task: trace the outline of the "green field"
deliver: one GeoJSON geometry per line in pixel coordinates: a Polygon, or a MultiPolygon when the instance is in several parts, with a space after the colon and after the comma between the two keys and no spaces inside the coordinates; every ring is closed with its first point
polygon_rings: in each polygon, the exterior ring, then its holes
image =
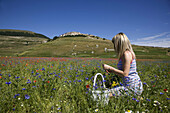
{"type": "MultiPolygon", "coordinates": [[[[110,98],[109,104],[104,106],[99,104],[97,105],[95,101],[91,98],[91,94],[88,88],[92,89],[93,85],[93,78],[96,73],[101,73],[105,75],[106,84],[108,84],[111,77],[116,75],[111,74],[107,74],[102,68],[102,64],[106,63],[115,67],[116,67],[117,60],[112,59],[88,58],[58,58],[48,57],[50,58],[36,57],[33,58],[29,57],[1,57],[0,60],[0,110],[2,113],[13,112],[19,113],[24,112],[35,113],[56,113],[60,112],[65,113],[89,113],[93,112],[106,113],[123,113],[132,111],[141,113],[144,112],[157,113],[159,112],[168,113],[170,109],[169,102],[170,102],[169,87],[170,83],[169,76],[170,78],[169,65],[169,61],[141,61],[137,61],[137,70],[142,81],[144,86],[144,91],[141,96],[128,96],[116,97],[110,98]]],[[[114,82],[120,84],[121,80],[114,82]]],[[[100,84],[101,79],[98,79],[100,84]]]]}
{"type": "MultiPolygon", "coordinates": [[[[111,41],[97,36],[85,34],[83,35],[70,36],[60,37],[55,36],[53,39],[51,39],[42,34],[36,33],[31,31],[19,30],[4,29],[0,29],[0,56],[10,56],[31,57],[69,57],[73,58],[78,57],[85,57],[92,58],[90,57],[97,58],[115,58],[116,56],[114,51],[109,51],[109,49],[113,49],[113,45],[111,41]]],[[[142,46],[132,45],[135,53],[137,57],[137,59],[160,59],[165,60],[170,59],[170,49],[168,48],[152,47],[142,46]]]]}
{"type": "MultiPolygon", "coordinates": [[[[102,38],[96,39],[97,38],[79,37],[62,37],[55,40],[45,43],[43,42],[48,40],[46,39],[34,37],[19,37],[17,38],[9,36],[0,36],[0,56],[12,56],[33,57],[83,57],[104,58],[115,58],[116,56],[114,51],[108,51],[108,49],[113,49],[113,45],[111,41],[109,40],[103,40],[102,38]]],[[[135,53],[138,59],[170,59],[170,57],[169,48],[148,47],[132,45],[135,53]]]]}

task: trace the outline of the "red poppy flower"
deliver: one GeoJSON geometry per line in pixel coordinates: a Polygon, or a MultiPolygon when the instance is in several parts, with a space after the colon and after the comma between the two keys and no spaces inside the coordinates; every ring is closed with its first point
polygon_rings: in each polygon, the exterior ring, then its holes
{"type": "Polygon", "coordinates": [[[50,81],[47,81],[47,83],[50,83],[50,81]]]}
{"type": "Polygon", "coordinates": [[[90,88],[90,86],[88,85],[86,85],[86,88],[90,88]]]}
{"type": "Polygon", "coordinates": [[[151,86],[154,87],[155,87],[155,85],[151,86]]]}
{"type": "Polygon", "coordinates": [[[164,89],[164,92],[167,92],[167,89],[164,89]]]}
{"type": "Polygon", "coordinates": [[[0,78],[2,78],[1,75],[0,78]]]}
{"type": "Polygon", "coordinates": [[[37,80],[34,80],[34,84],[36,81],[37,80]]]}

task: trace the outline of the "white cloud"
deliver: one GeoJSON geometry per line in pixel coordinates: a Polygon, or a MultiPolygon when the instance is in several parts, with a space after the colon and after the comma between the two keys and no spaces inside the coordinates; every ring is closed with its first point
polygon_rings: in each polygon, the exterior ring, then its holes
{"type": "Polygon", "coordinates": [[[156,35],[148,37],[146,37],[138,39],[137,40],[132,42],[132,44],[146,46],[162,47],[170,47],[170,32],[166,32],[156,35]]]}
{"type": "Polygon", "coordinates": [[[151,40],[156,38],[159,37],[163,36],[169,33],[170,32],[165,32],[163,33],[162,33],[158,35],[147,37],[139,39],[137,40],[145,40],[146,41],[147,40],[151,40]]]}

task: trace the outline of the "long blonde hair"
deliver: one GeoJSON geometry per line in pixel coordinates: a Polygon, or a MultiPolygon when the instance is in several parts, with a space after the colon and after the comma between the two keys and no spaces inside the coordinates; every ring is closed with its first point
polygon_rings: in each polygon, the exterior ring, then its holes
{"type": "Polygon", "coordinates": [[[133,50],[130,42],[128,38],[125,34],[121,32],[122,33],[119,33],[112,38],[112,42],[114,45],[115,52],[117,53],[118,59],[122,58],[120,57],[123,56],[124,52],[128,50],[129,51],[132,53],[133,58],[136,58],[135,54],[133,50]]]}

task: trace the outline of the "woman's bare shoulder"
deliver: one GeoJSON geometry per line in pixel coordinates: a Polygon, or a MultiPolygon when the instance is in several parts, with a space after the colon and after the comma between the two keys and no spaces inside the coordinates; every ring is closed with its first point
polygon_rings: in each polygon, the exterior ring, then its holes
{"type": "Polygon", "coordinates": [[[130,51],[125,51],[123,55],[124,58],[122,59],[126,60],[130,60],[131,62],[132,58],[132,55],[130,51]]]}

